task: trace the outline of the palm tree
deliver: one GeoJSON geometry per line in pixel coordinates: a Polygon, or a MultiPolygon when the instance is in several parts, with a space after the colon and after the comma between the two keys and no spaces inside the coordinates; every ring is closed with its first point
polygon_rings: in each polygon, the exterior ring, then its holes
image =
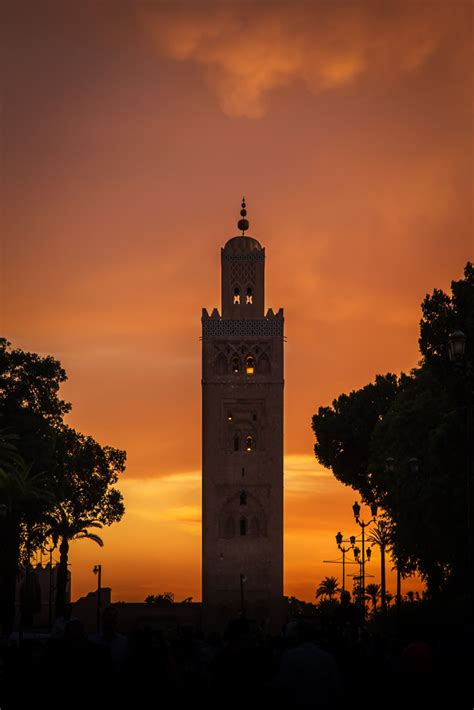
{"type": "Polygon", "coordinates": [[[381,596],[381,586],[375,583],[371,583],[366,586],[366,592],[370,599],[371,599],[374,615],[376,611],[377,602],[377,598],[381,596]]]}
{"type": "Polygon", "coordinates": [[[316,598],[323,597],[328,597],[331,602],[333,597],[340,589],[337,578],[335,577],[330,577],[326,576],[320,583],[317,589],[315,594],[316,598]]]}
{"type": "Polygon", "coordinates": [[[33,465],[26,463],[12,443],[16,436],[6,434],[3,429],[0,433],[0,496],[2,536],[2,544],[0,554],[0,566],[3,572],[0,588],[0,607],[2,611],[1,618],[4,633],[8,635],[12,630],[15,611],[15,595],[20,556],[20,546],[22,526],[26,525],[26,564],[28,565],[30,554],[31,528],[41,517],[45,509],[53,504],[54,498],[47,488],[47,476],[43,473],[33,471],[33,465]]]}
{"type": "Polygon", "coordinates": [[[368,537],[368,541],[379,546],[381,557],[381,596],[382,610],[385,611],[387,606],[386,593],[385,553],[386,549],[390,543],[390,533],[388,523],[383,520],[378,520],[376,525],[372,530],[371,534],[368,537]]]}
{"type": "Polygon", "coordinates": [[[48,518],[49,528],[46,535],[51,538],[55,547],[59,544],[60,560],[57,572],[55,609],[57,617],[62,614],[66,599],[66,592],[68,577],[68,563],[69,543],[76,539],[89,539],[95,542],[100,546],[104,544],[102,538],[98,535],[89,531],[89,528],[103,528],[102,524],[98,521],[71,511],[60,503],[48,518]]]}

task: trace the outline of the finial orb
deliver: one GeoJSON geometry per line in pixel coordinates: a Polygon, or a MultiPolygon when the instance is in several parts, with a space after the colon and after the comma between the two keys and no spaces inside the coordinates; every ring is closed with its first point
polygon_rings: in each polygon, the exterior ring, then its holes
{"type": "Polygon", "coordinates": [[[243,218],[238,221],[237,225],[239,230],[241,230],[243,236],[245,231],[249,229],[249,223],[246,217],[247,213],[245,196],[243,196],[241,206],[240,216],[243,218]]]}

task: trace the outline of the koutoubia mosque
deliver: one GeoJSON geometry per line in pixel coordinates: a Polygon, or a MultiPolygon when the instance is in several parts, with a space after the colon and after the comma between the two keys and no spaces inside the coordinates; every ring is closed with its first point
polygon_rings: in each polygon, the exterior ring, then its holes
{"type": "Polygon", "coordinates": [[[241,235],[229,239],[221,250],[221,314],[215,307],[210,315],[205,308],[202,314],[202,590],[204,620],[207,626],[218,626],[241,611],[260,622],[279,625],[283,608],[283,403],[284,381],[284,320],[282,307],[275,313],[270,307],[265,313],[265,248],[255,239],[246,235],[249,226],[244,198],[238,224],[241,235]]]}

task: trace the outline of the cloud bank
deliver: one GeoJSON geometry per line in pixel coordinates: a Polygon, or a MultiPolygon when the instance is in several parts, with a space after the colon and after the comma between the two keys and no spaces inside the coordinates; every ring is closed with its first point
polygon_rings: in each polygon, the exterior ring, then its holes
{"type": "Polygon", "coordinates": [[[437,3],[422,3],[284,2],[252,2],[184,2],[162,3],[139,11],[141,21],[161,54],[177,61],[194,63],[199,67],[225,114],[232,117],[260,118],[266,113],[268,95],[273,90],[301,81],[312,94],[343,88],[365,79],[395,80],[399,77],[421,71],[447,39],[458,36],[459,14],[467,9],[461,5],[447,7],[437,3]]]}

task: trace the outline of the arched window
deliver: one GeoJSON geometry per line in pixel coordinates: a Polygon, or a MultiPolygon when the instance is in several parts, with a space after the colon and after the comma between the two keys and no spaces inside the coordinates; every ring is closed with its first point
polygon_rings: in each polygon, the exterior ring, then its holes
{"type": "Polygon", "coordinates": [[[239,451],[240,446],[240,442],[239,437],[237,434],[234,438],[234,451],[239,451]]]}
{"type": "Polygon", "coordinates": [[[240,526],[240,535],[243,536],[247,534],[247,522],[245,518],[241,518],[240,521],[239,528],[240,526]]]}
{"type": "Polygon", "coordinates": [[[252,451],[253,445],[253,439],[251,435],[248,435],[246,438],[246,451],[252,451]]]}
{"type": "Polygon", "coordinates": [[[245,491],[243,489],[240,494],[240,505],[246,505],[247,503],[247,495],[245,491]]]}
{"type": "Polygon", "coordinates": [[[247,291],[246,300],[246,304],[252,304],[253,302],[252,288],[248,286],[247,291]]]}
{"type": "Polygon", "coordinates": [[[217,358],[216,361],[215,370],[216,368],[216,374],[220,375],[224,375],[227,374],[228,365],[227,364],[227,359],[223,353],[220,353],[217,358]]]}
{"type": "Polygon", "coordinates": [[[229,422],[232,421],[233,417],[231,412],[228,412],[227,415],[227,419],[229,422]]]}
{"type": "Polygon", "coordinates": [[[240,361],[239,357],[235,356],[232,359],[232,371],[234,374],[238,374],[240,371],[240,361]]]}
{"type": "Polygon", "coordinates": [[[240,304],[240,292],[238,287],[235,287],[234,290],[234,304],[240,304]]]}
{"type": "Polygon", "coordinates": [[[253,375],[255,370],[255,361],[253,357],[254,356],[249,355],[246,359],[246,374],[251,375],[253,375]]]}
{"type": "Polygon", "coordinates": [[[224,537],[227,538],[231,538],[235,536],[235,522],[233,518],[232,517],[228,517],[225,522],[224,537]]]}

